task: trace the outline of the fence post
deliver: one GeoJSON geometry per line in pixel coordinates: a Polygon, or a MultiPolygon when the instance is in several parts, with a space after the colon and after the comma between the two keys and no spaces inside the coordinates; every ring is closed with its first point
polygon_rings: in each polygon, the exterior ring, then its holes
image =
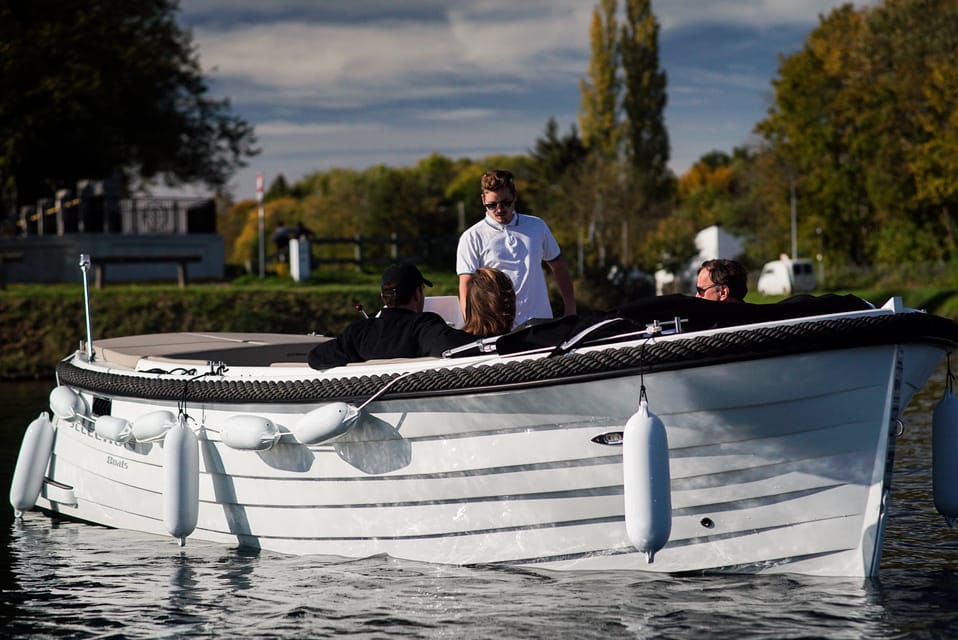
{"type": "Polygon", "coordinates": [[[361,272],[363,269],[363,258],[362,235],[356,235],[354,242],[354,256],[355,262],[360,270],[361,272]]]}
{"type": "Polygon", "coordinates": [[[398,235],[395,231],[390,234],[391,244],[391,257],[394,262],[398,261],[399,255],[399,248],[398,235]]]}
{"type": "Polygon", "coordinates": [[[54,206],[56,213],[56,220],[57,236],[63,236],[65,233],[64,206],[64,201],[68,194],[67,190],[62,189],[55,192],[55,201],[54,206]]]}

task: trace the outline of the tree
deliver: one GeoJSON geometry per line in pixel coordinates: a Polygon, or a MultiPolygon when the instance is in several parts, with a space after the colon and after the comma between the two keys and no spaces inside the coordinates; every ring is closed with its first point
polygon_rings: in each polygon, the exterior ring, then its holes
{"type": "Polygon", "coordinates": [[[616,20],[617,0],[601,0],[594,10],[590,30],[591,54],[587,78],[580,82],[582,97],[579,119],[583,142],[591,156],[587,168],[578,179],[588,200],[579,204],[580,226],[585,225],[598,253],[597,262],[602,267],[608,254],[616,255],[621,264],[630,264],[641,251],[641,245],[657,220],[668,213],[673,182],[668,169],[669,145],[664,123],[666,77],[659,67],[658,50],[658,24],[648,0],[625,0],[625,21],[620,29],[616,20]]]}
{"type": "Polygon", "coordinates": [[[264,200],[268,202],[276,199],[289,197],[291,195],[291,190],[287,181],[284,175],[280,172],[271,183],[264,196],[264,200]]]}
{"type": "Polygon", "coordinates": [[[658,39],[659,26],[656,17],[652,12],[650,0],[626,0],[626,20],[621,28],[620,41],[622,70],[624,79],[623,110],[626,147],[625,152],[639,178],[644,184],[650,198],[654,198],[665,185],[670,154],[670,144],[664,121],[664,111],[667,101],[667,78],[665,72],[660,69],[658,39]]]}
{"type": "Polygon", "coordinates": [[[618,56],[617,43],[616,0],[600,0],[600,5],[594,9],[590,29],[591,53],[587,78],[580,81],[580,91],[582,96],[579,119],[583,142],[589,148],[610,158],[617,158],[619,143],[618,105],[620,83],[617,77],[618,56]]]}
{"type": "Polygon", "coordinates": [[[538,177],[543,185],[556,185],[570,172],[577,170],[587,155],[587,151],[574,125],[570,129],[570,133],[560,138],[558,126],[554,117],[550,117],[544,132],[544,136],[537,139],[534,148],[530,153],[535,164],[538,177]]]}
{"type": "Polygon", "coordinates": [[[128,185],[139,178],[148,182],[161,177],[170,185],[201,181],[214,188],[222,188],[235,170],[244,165],[244,158],[257,153],[252,126],[230,112],[229,101],[210,98],[190,34],[176,26],[177,0],[79,0],[67,3],[50,0],[0,3],[0,87],[0,183],[6,208],[51,194],[56,188],[74,188],[79,178],[103,178],[119,173],[128,185]]]}
{"type": "Polygon", "coordinates": [[[860,82],[860,43],[863,36],[864,16],[850,5],[845,5],[831,12],[809,36],[802,50],[780,61],[779,77],[774,80],[774,103],[767,118],[756,125],[756,129],[770,144],[781,163],[778,167],[782,197],[787,191],[790,178],[794,180],[804,209],[814,211],[828,221],[824,238],[834,252],[842,251],[851,261],[861,263],[867,260],[867,242],[871,229],[871,207],[864,186],[865,161],[851,140],[857,133],[859,109],[847,90],[850,84],[860,82]]]}
{"type": "Polygon", "coordinates": [[[575,186],[587,163],[588,151],[579,137],[575,124],[571,126],[568,134],[561,136],[555,118],[550,118],[542,137],[538,138],[530,154],[533,165],[533,176],[527,196],[538,210],[548,212],[550,226],[561,246],[570,248],[574,244],[578,244],[583,233],[582,220],[575,208],[569,206],[570,194],[576,190],[575,186]]]}
{"type": "Polygon", "coordinates": [[[958,249],[953,218],[956,193],[946,186],[958,178],[952,116],[954,96],[958,95],[958,74],[954,73],[958,43],[958,6],[951,0],[885,0],[878,5],[858,10],[847,4],[823,18],[800,52],[782,60],[775,84],[775,101],[768,117],[756,127],[782,161],[781,171],[795,179],[801,201],[812,214],[800,219],[800,237],[821,228],[824,251],[858,263],[891,263],[954,258],[958,249]]]}

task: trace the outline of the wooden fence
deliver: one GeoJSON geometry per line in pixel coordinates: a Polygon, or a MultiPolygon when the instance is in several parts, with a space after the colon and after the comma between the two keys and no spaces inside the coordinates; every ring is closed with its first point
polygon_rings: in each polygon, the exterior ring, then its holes
{"type": "Polygon", "coordinates": [[[368,267],[378,267],[400,261],[407,261],[453,270],[455,266],[455,256],[458,236],[401,236],[394,233],[386,236],[320,237],[310,237],[312,264],[316,266],[326,264],[352,265],[362,270],[368,267]]]}

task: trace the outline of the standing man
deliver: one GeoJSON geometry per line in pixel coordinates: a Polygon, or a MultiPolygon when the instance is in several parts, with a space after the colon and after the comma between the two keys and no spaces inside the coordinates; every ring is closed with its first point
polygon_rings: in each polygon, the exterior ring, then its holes
{"type": "Polygon", "coordinates": [[[714,301],[729,302],[743,302],[747,292],[747,271],[743,265],[737,261],[726,259],[705,260],[697,272],[696,287],[696,297],[714,301]]]}
{"type": "Polygon", "coordinates": [[[543,261],[548,264],[555,278],[564,306],[564,315],[576,314],[573,284],[568,268],[560,253],[560,249],[547,224],[540,218],[518,213],[515,209],[517,194],[513,174],[505,170],[490,170],[481,177],[481,200],[486,211],[485,217],[464,232],[459,241],[456,266],[459,277],[459,297],[464,316],[466,295],[472,274],[481,267],[492,267],[505,273],[512,280],[516,294],[516,326],[532,318],[553,318],[548,288],[542,266],[543,261]]]}

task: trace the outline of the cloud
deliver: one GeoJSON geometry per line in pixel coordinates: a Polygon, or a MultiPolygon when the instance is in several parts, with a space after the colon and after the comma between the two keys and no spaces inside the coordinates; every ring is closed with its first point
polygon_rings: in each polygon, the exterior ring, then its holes
{"type": "MultiPolygon", "coordinates": [[[[352,0],[348,2],[233,0],[191,0],[181,3],[179,22],[191,30],[214,93],[230,97],[235,111],[254,125],[264,153],[236,178],[246,188],[255,170],[296,180],[307,172],[338,166],[366,167],[382,162],[405,167],[435,151],[451,157],[481,157],[494,153],[521,153],[532,147],[551,116],[564,128],[576,122],[580,82],[589,63],[589,25],[597,0],[352,0]]],[[[715,148],[729,149],[748,140],[754,123],[763,116],[777,52],[800,46],[804,34],[842,0],[655,0],[652,6],[660,22],[661,63],[669,75],[669,100],[666,117],[673,148],[671,167],[681,173],[700,155],[715,148]]]]}
{"type": "MultiPolygon", "coordinates": [[[[721,24],[727,26],[742,26],[762,29],[787,25],[805,25],[812,26],[817,23],[819,15],[827,15],[833,9],[843,3],[832,0],[710,0],[706,3],[699,0],[661,0],[652,4],[663,30],[684,28],[704,24],[721,24]]],[[[877,4],[878,0],[868,0],[854,3],[858,6],[877,4]]]]}
{"type": "Polygon", "coordinates": [[[388,12],[368,21],[332,23],[314,21],[307,15],[296,20],[232,23],[228,26],[204,23],[192,30],[205,67],[220,81],[241,81],[254,85],[317,95],[338,94],[337,102],[371,99],[384,92],[400,97],[433,85],[451,84],[468,91],[470,80],[541,81],[582,69],[581,62],[587,59],[587,31],[580,26],[589,13],[576,4],[574,9],[545,11],[507,20],[494,19],[495,9],[504,6],[499,2],[483,2],[458,10],[455,3],[445,13],[445,19],[411,22],[388,12]]]}

